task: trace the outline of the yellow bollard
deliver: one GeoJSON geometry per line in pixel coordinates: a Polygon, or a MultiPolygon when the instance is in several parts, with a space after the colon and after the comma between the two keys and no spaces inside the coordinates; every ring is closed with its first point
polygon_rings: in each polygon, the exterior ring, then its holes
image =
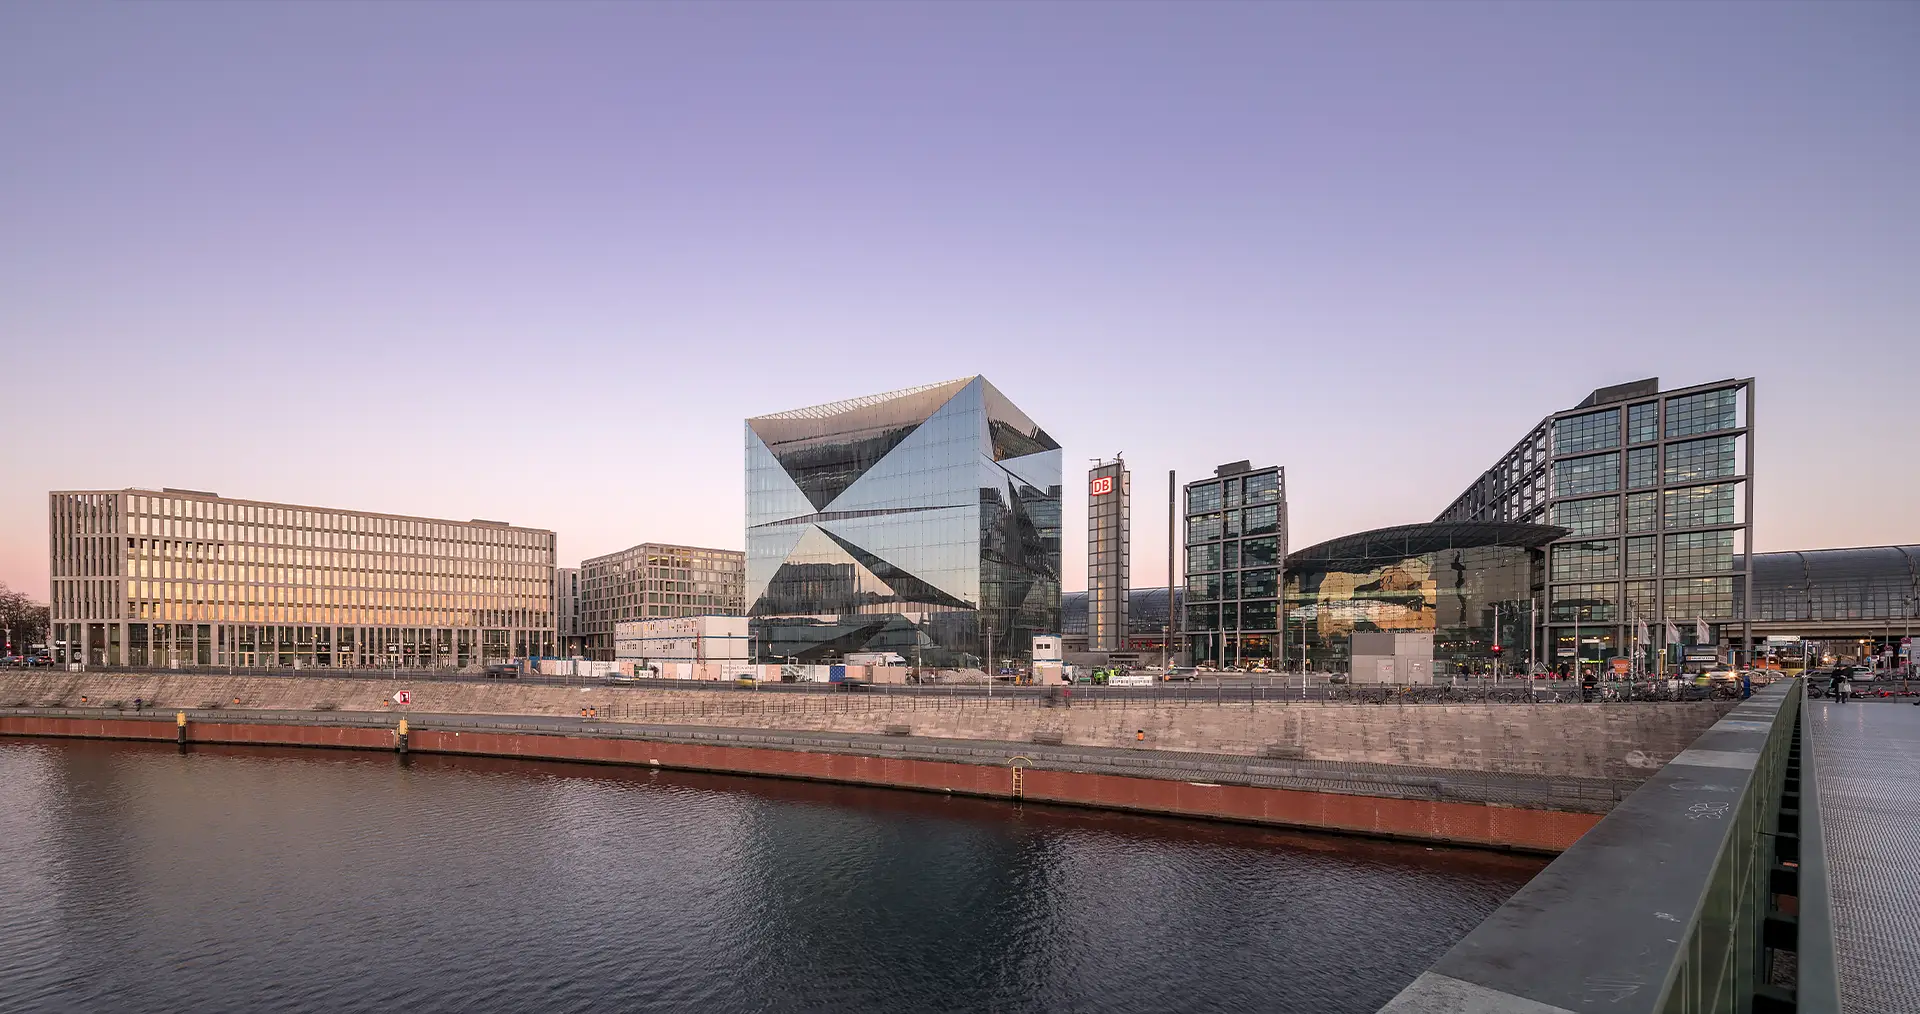
{"type": "Polygon", "coordinates": [[[180,747],[185,748],[187,741],[187,717],[183,710],[176,713],[176,723],[177,727],[176,734],[177,743],[180,747]]]}
{"type": "Polygon", "coordinates": [[[402,755],[406,755],[408,751],[408,721],[403,718],[398,722],[396,741],[397,752],[402,755]]]}

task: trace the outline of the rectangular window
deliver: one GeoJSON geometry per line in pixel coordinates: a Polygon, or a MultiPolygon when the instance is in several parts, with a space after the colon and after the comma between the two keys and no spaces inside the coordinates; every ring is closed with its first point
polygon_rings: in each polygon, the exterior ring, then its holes
{"type": "MultiPolygon", "coordinates": [[[[1625,598],[1629,619],[1648,619],[1656,616],[1655,589],[1655,581],[1627,581],[1625,585],[1625,598]]],[[[1659,643],[1661,632],[1649,629],[1649,637],[1659,643]]]]}
{"type": "Polygon", "coordinates": [[[1218,598],[1219,586],[1218,576],[1213,574],[1194,574],[1187,579],[1186,597],[1193,602],[1211,601],[1218,598]]]}
{"type": "Polygon", "coordinates": [[[1663,527],[1669,530],[1732,524],[1737,524],[1734,483],[1664,491],[1663,527]]]}
{"type": "Polygon", "coordinates": [[[1188,544],[1217,541],[1220,536],[1222,524],[1222,516],[1218,513],[1196,516],[1188,518],[1188,544]]]}
{"type": "Polygon", "coordinates": [[[1628,420],[1629,442],[1633,444],[1650,443],[1659,437],[1658,412],[1658,402],[1648,402],[1628,407],[1628,420]]]}
{"type": "Polygon", "coordinates": [[[1553,427],[1553,447],[1556,456],[1608,449],[1619,446],[1619,413],[1616,408],[1603,411],[1556,420],[1553,427]]]}
{"type": "Polygon", "coordinates": [[[1668,438],[1682,437],[1737,428],[1737,389],[1724,389],[1668,399],[1667,405],[1666,434],[1668,438]]]}
{"type": "Polygon", "coordinates": [[[1655,575],[1657,568],[1656,544],[1653,535],[1626,539],[1626,574],[1630,577],[1641,577],[1655,575]]]}
{"type": "Polygon", "coordinates": [[[1213,545],[1190,547],[1187,554],[1188,562],[1187,569],[1189,573],[1201,573],[1220,570],[1220,546],[1213,545]]]}
{"type": "Polygon", "coordinates": [[[1676,619],[1712,617],[1722,618],[1734,616],[1733,601],[1733,577],[1719,577],[1671,579],[1666,581],[1665,593],[1666,615],[1676,619]]]}
{"type": "Polygon", "coordinates": [[[1278,531],[1278,505],[1249,507],[1245,512],[1245,533],[1251,535],[1272,533],[1278,531]]]}
{"type": "Polygon", "coordinates": [[[1574,535],[1614,535],[1619,533],[1619,498],[1610,496],[1595,499],[1558,502],[1553,509],[1553,524],[1570,529],[1574,535]]]}
{"type": "Polygon", "coordinates": [[[1668,444],[1666,448],[1665,481],[1669,484],[1689,482],[1732,476],[1739,473],[1738,452],[1738,439],[1734,437],[1716,437],[1707,439],[1668,444]]]}
{"type": "Polygon", "coordinates": [[[1226,542],[1223,547],[1223,565],[1225,569],[1231,570],[1239,568],[1241,564],[1239,550],[1240,546],[1238,542],[1226,542]]]}
{"type": "Polygon", "coordinates": [[[1191,515],[1221,510],[1222,504],[1222,492],[1219,483],[1209,483],[1203,485],[1193,486],[1188,489],[1187,513],[1191,515]]]}
{"type": "Polygon", "coordinates": [[[1618,451],[1591,456],[1557,461],[1554,465],[1554,495],[1558,497],[1618,491],[1620,478],[1620,464],[1618,451]]]}
{"type": "Polygon", "coordinates": [[[1242,543],[1242,562],[1244,566],[1251,567],[1272,566],[1280,563],[1278,541],[1275,537],[1247,538],[1242,543]]]}
{"type": "Polygon", "coordinates": [[[1246,570],[1242,576],[1242,598],[1269,598],[1278,594],[1277,571],[1269,570],[1246,570]]]}
{"type": "Polygon", "coordinates": [[[1655,486],[1658,475],[1658,448],[1651,446],[1631,449],[1628,453],[1627,466],[1627,485],[1630,490],[1655,486]]]}
{"type": "Polygon", "coordinates": [[[1552,580],[1591,581],[1615,579],[1620,576],[1618,543],[1613,540],[1563,542],[1553,544],[1551,562],[1552,580]]]}
{"type": "Polygon", "coordinates": [[[1226,480],[1225,485],[1225,507],[1238,507],[1242,505],[1242,480],[1235,478],[1226,480]]]}
{"type": "Polygon", "coordinates": [[[1611,622],[1615,615],[1616,584],[1593,584],[1554,585],[1551,591],[1550,620],[1557,622],[1611,622]]]}
{"type": "Polygon", "coordinates": [[[1265,474],[1250,476],[1245,479],[1245,502],[1249,505],[1277,503],[1279,496],[1279,476],[1277,472],[1270,472],[1265,474]]]}
{"type": "Polygon", "coordinates": [[[1627,531],[1631,533],[1656,531],[1658,522],[1658,508],[1657,493],[1640,493],[1627,496],[1627,531]]]}
{"type": "Polygon", "coordinates": [[[1734,565],[1735,533],[1731,531],[1675,533],[1665,536],[1665,572],[1669,574],[1707,573],[1731,570],[1734,565]]]}

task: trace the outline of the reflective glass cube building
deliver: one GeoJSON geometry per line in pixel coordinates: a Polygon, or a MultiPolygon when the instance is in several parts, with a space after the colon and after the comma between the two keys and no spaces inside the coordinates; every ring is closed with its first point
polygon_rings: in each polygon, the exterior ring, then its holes
{"type": "Polygon", "coordinates": [[[995,657],[1025,655],[1034,634],[1059,632],[1062,458],[1059,444],[982,377],[974,377],[752,418],[746,424],[747,538],[747,603],[761,658],[824,662],[858,651],[895,651],[914,664],[969,667],[983,662],[990,630],[995,657]]]}

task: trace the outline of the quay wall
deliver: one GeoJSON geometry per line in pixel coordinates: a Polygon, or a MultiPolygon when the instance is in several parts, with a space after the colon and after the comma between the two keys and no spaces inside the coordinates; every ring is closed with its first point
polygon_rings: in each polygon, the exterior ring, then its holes
{"type": "Polygon", "coordinates": [[[602,721],[873,734],[1080,746],[1119,747],[1290,759],[1402,765],[1505,774],[1638,780],[1650,776],[1731,708],[1734,702],[1579,704],[1368,704],[1289,701],[1120,700],[1084,695],[1070,707],[1049,707],[1033,697],[946,697],[929,694],[835,694],[661,689],[596,685],[583,687],[454,682],[387,683],[363,679],[88,673],[17,673],[0,676],[0,707],[86,707],[141,699],[161,709],[308,710],[410,714],[574,716],[591,706],[602,721]],[[405,707],[391,703],[401,688],[412,698],[405,707]]]}

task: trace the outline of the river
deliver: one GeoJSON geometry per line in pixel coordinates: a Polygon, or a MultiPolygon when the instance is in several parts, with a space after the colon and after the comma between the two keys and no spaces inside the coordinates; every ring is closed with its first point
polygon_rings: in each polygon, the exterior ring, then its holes
{"type": "Polygon", "coordinates": [[[1245,827],[831,785],[547,763],[342,752],[0,739],[0,1012],[515,1012],[519,1011],[938,1012],[1374,1011],[1539,870],[1541,860],[1245,827]]]}

